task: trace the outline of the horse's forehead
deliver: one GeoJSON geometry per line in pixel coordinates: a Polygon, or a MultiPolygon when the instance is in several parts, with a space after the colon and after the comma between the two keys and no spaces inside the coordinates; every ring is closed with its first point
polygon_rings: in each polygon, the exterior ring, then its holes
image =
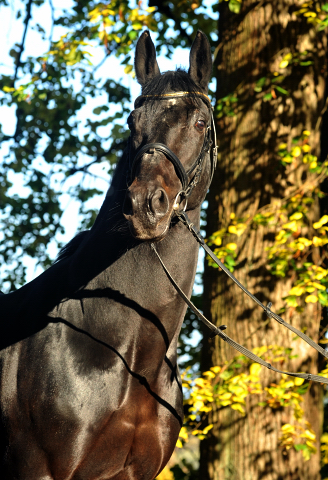
{"type": "Polygon", "coordinates": [[[187,116],[187,117],[194,112],[198,111],[201,109],[200,105],[197,105],[191,102],[187,102],[179,98],[169,98],[171,99],[159,100],[151,104],[150,105],[150,111],[156,116],[164,115],[168,114],[172,115],[178,119],[187,116]]]}

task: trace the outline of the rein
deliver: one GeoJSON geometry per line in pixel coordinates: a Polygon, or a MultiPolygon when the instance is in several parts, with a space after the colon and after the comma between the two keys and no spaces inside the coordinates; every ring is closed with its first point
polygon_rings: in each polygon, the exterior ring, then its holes
{"type": "MultiPolygon", "coordinates": [[[[232,279],[234,283],[259,306],[260,306],[269,318],[272,318],[282,325],[290,330],[328,359],[328,352],[321,347],[305,334],[286,322],[278,315],[271,310],[272,303],[270,301],[266,306],[246,289],[227,268],[212,251],[206,244],[204,239],[200,233],[190,221],[185,211],[186,204],[183,211],[179,211],[178,197],[186,199],[190,196],[191,192],[198,182],[202,171],[203,163],[206,153],[209,153],[212,144],[211,137],[211,126],[209,125],[206,131],[202,148],[198,157],[193,166],[186,172],[180,160],[166,145],[159,143],[153,143],[145,145],[139,150],[133,160],[130,171],[132,179],[137,167],[137,163],[145,152],[152,154],[156,151],[163,153],[171,162],[174,166],[182,185],[182,190],[177,194],[174,207],[174,211],[177,217],[188,229],[200,245],[218,266],[232,279]],[[188,184],[188,176],[195,171],[195,172],[188,184]]],[[[296,373],[279,370],[225,334],[226,325],[216,326],[203,315],[188,298],[178,285],[168,270],[156,249],[154,243],[151,243],[151,247],[158,258],[168,278],[175,289],[195,314],[212,332],[211,337],[218,336],[242,354],[257,363],[275,372],[291,376],[326,384],[328,385],[328,378],[321,376],[308,373],[296,373]]],[[[137,108],[144,100],[154,98],[158,100],[170,98],[193,97],[199,97],[205,102],[211,113],[211,122],[213,126],[214,142],[211,175],[212,181],[217,159],[217,153],[216,132],[212,106],[209,97],[205,94],[201,92],[174,92],[174,93],[155,95],[141,95],[135,101],[135,108],[137,108]]]]}
{"type": "MultiPolygon", "coordinates": [[[[255,362],[275,372],[291,376],[326,384],[328,385],[328,378],[321,376],[308,373],[295,373],[280,370],[274,367],[269,363],[265,361],[249,350],[235,341],[223,332],[227,327],[226,325],[216,326],[206,318],[188,298],[175,281],[163,262],[156,249],[155,245],[151,242],[151,247],[157,256],[164,270],[170,281],[179,294],[195,314],[212,332],[211,339],[217,335],[223,340],[237,350],[243,355],[255,362]]],[[[312,347],[328,359],[328,352],[321,347],[305,334],[286,322],[278,315],[271,310],[272,303],[271,302],[266,306],[246,289],[227,268],[218,258],[206,244],[204,239],[200,233],[190,221],[185,212],[176,212],[178,218],[188,229],[201,246],[212,259],[234,282],[241,289],[256,303],[260,306],[269,318],[272,318],[282,325],[290,330],[301,338],[312,347]]]]}

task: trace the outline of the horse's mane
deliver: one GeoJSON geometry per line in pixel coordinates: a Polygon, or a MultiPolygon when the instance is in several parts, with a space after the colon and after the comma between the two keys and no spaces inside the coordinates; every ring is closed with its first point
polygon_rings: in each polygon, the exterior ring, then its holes
{"type": "Polygon", "coordinates": [[[53,263],[57,263],[64,259],[65,259],[73,255],[86,236],[89,232],[88,230],[79,233],[64,246],[60,251],[57,257],[53,263]]]}

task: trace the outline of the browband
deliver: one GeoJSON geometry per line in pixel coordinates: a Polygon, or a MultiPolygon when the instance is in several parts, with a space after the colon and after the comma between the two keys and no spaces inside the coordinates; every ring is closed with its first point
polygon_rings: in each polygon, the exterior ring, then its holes
{"type": "Polygon", "coordinates": [[[149,95],[141,95],[137,97],[134,103],[134,107],[137,108],[138,105],[148,98],[155,98],[160,100],[161,99],[173,98],[190,97],[199,97],[206,102],[208,106],[211,107],[211,101],[209,97],[205,94],[201,92],[187,92],[189,91],[184,92],[180,91],[182,92],[174,92],[165,94],[161,94],[155,95],[157,94],[149,95]]]}

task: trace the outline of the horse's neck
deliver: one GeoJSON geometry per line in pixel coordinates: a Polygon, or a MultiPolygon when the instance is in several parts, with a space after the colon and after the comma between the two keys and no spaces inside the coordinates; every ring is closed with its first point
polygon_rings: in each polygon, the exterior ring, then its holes
{"type": "MultiPolygon", "coordinates": [[[[158,259],[150,246],[149,242],[141,242],[134,239],[129,230],[127,222],[123,216],[122,208],[127,187],[127,177],[129,170],[129,157],[126,149],[116,168],[112,182],[95,223],[81,247],[76,253],[72,259],[70,270],[74,277],[72,284],[79,289],[108,291],[109,296],[118,296],[122,301],[132,305],[137,304],[141,307],[156,314],[167,328],[172,331],[179,330],[185,309],[185,304],[173,289],[158,259]],[[180,314],[172,316],[172,310],[176,310],[180,314]]],[[[156,247],[163,260],[187,295],[191,294],[197,263],[198,245],[188,230],[179,222],[171,226],[165,238],[161,241],[156,243],[156,247]]],[[[200,207],[187,213],[194,225],[199,226],[200,214],[200,207]]]]}

